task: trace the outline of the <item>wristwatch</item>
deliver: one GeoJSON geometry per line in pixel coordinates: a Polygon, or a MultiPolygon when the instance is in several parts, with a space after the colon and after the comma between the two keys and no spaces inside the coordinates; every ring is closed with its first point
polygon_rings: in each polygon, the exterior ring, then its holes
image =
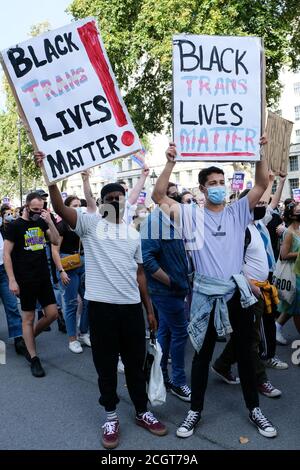
{"type": "Polygon", "coordinates": [[[60,269],[62,270],[59,270],[59,273],[65,272],[64,269],[60,269]]]}

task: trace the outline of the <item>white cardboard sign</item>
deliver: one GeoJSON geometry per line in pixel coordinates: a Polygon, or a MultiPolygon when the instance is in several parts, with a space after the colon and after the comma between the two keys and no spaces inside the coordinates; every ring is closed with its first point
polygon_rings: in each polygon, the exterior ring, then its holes
{"type": "Polygon", "coordinates": [[[141,149],[140,142],[122,98],[94,18],[88,18],[54,30],[2,51],[2,63],[21,112],[27,122],[34,147],[44,152],[46,156],[44,165],[47,178],[51,182],[60,180],[73,174],[114,159],[130,155],[141,149]]]}
{"type": "Polygon", "coordinates": [[[259,139],[262,134],[261,130],[264,84],[263,49],[261,39],[256,37],[204,36],[181,34],[173,37],[173,124],[174,140],[177,146],[178,160],[183,161],[256,161],[260,159],[259,139]]]}

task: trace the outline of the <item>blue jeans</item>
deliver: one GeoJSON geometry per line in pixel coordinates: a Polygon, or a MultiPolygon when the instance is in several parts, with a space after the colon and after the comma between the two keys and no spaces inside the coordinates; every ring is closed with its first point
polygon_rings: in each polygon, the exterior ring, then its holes
{"type": "MultiPolygon", "coordinates": [[[[83,263],[81,267],[66,271],[71,281],[67,285],[63,285],[61,281],[59,281],[63,293],[64,309],[63,309],[68,337],[77,336],[76,315],[78,304],[78,293],[83,301],[83,306],[81,315],[79,328],[81,333],[83,334],[87,333],[89,328],[88,317],[88,301],[84,299],[84,285],[83,278],[85,270],[83,263]]],[[[60,253],[61,258],[69,255],[60,253]]]]}
{"type": "Polygon", "coordinates": [[[9,338],[13,338],[22,336],[22,319],[19,311],[16,297],[10,292],[8,279],[3,263],[0,267],[0,297],[2,300],[7,319],[9,338]]]}
{"type": "Polygon", "coordinates": [[[187,329],[188,324],[185,313],[184,302],[184,298],[167,296],[151,295],[151,298],[154,305],[158,312],[159,322],[158,333],[157,338],[161,346],[163,354],[161,364],[163,375],[166,381],[168,378],[168,357],[170,351],[172,362],[172,382],[176,387],[186,385],[185,364],[185,348],[188,336],[187,329]]]}

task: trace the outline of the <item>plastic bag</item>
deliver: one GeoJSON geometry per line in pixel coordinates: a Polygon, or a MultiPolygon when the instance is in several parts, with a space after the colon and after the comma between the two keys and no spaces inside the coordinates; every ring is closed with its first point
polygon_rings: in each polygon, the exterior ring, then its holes
{"type": "Polygon", "coordinates": [[[296,276],[294,272],[294,263],[290,261],[278,259],[275,270],[273,274],[273,284],[276,286],[280,300],[283,300],[290,304],[292,304],[296,294],[296,276]]]}
{"type": "Polygon", "coordinates": [[[145,362],[144,371],[146,375],[146,380],[148,381],[148,398],[152,406],[158,406],[164,404],[166,401],[166,389],[164,383],[161,367],[162,350],[160,345],[156,339],[152,337],[149,342],[147,356],[145,362]],[[147,380],[147,374],[150,379],[147,380]]]}

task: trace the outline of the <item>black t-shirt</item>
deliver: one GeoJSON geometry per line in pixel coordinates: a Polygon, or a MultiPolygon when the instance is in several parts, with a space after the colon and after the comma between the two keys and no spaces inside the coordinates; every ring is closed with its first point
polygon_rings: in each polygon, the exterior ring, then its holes
{"type": "Polygon", "coordinates": [[[27,221],[22,218],[18,218],[17,220],[10,223],[5,232],[5,238],[15,244],[12,253],[12,260],[14,272],[17,282],[19,283],[31,281],[31,282],[40,281],[42,279],[48,279],[50,275],[48,265],[46,253],[46,231],[49,229],[47,223],[41,218],[36,221],[27,221]]]}
{"type": "Polygon", "coordinates": [[[280,248],[280,240],[276,232],[276,230],[277,226],[281,224],[282,220],[279,214],[275,212],[272,216],[272,220],[267,224],[267,228],[269,232],[272,246],[275,258],[277,260],[279,256],[280,248]]]}
{"type": "Polygon", "coordinates": [[[67,223],[62,220],[56,226],[59,233],[63,238],[60,249],[60,252],[64,254],[73,254],[78,253],[79,249],[79,238],[77,234],[73,231],[72,231],[68,225],[67,223]]]}

